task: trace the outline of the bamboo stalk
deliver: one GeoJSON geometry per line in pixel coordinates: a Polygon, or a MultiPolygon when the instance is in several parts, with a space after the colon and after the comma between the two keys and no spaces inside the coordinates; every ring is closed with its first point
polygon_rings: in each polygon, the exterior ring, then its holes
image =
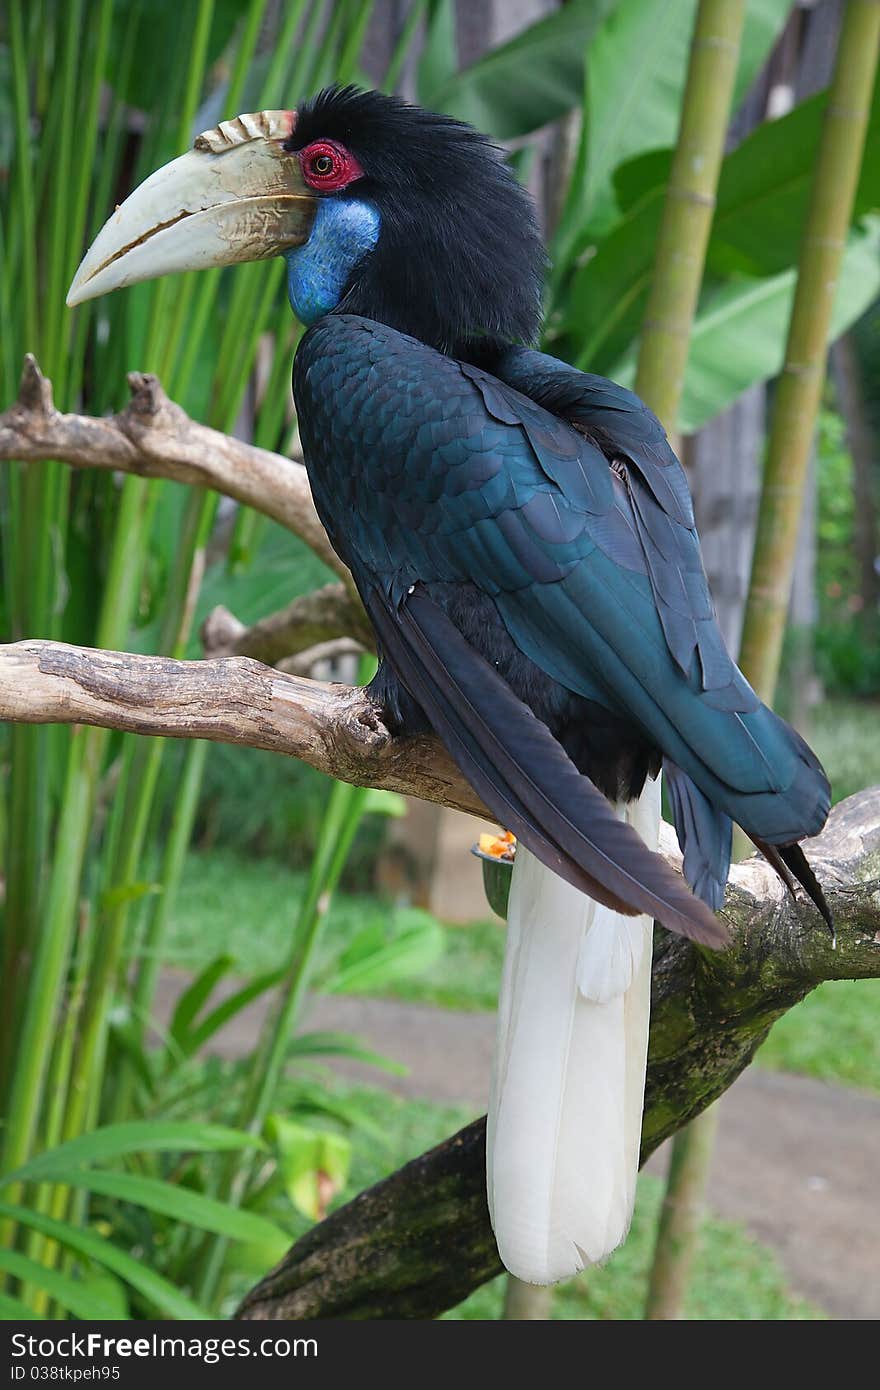
{"type": "Polygon", "coordinates": [[[549,1320],[552,1315],[553,1287],[529,1284],[508,1273],[505,1283],[505,1292],[502,1316],[503,1320],[549,1320]]]}
{"type": "MultiPolygon", "coordinates": [[[[744,0],[701,0],[696,17],[677,143],[660,226],[650,294],[640,342],[636,389],[670,430],[675,426],[687,363],[691,330],[701,285],[735,81],[745,9],[744,0]]],[[[699,1221],[699,1196],[704,1188],[711,1160],[714,1122],[709,1111],[677,1134],[656,1244],[645,1311],[646,1319],[681,1315],[661,1309],[680,1308],[693,1257],[699,1221]]]]}
{"type": "Polygon", "coordinates": [[[749,593],[739,663],[758,694],[769,703],[773,698],[778,675],[806,475],[824,378],[828,336],[839,271],[861,165],[880,41],[880,3],[876,0],[849,0],[844,16],[834,74],[826,108],[798,268],[798,277],[782,372],[776,388],[764,474],[749,593]]]}
{"type": "MultiPolygon", "coordinates": [[[[763,700],[772,702],[778,673],[807,469],[824,375],[824,362],[837,279],[861,163],[880,39],[880,4],[875,0],[849,0],[844,17],[807,215],[783,371],[775,396],[739,665],[763,700]]],[[[711,1108],[675,1137],[646,1310],[648,1319],[680,1319],[687,1279],[694,1252],[700,1203],[711,1164],[718,1116],[711,1108]]]]}
{"type": "Polygon", "coordinates": [[[658,238],[651,288],[642,328],[635,390],[643,397],[670,431],[674,429],[687,361],[691,328],[701,285],[736,74],[746,0],[701,0],[696,17],[678,136],[658,238]]]}
{"type": "Polygon", "coordinates": [[[700,1227],[705,1209],[705,1189],[713,1158],[721,1104],[717,1101],[677,1134],[672,1146],[667,1186],[661,1213],[646,1302],[646,1317],[652,1320],[677,1320],[681,1318],[700,1227]],[[686,1142],[677,1142],[679,1136],[686,1136],[686,1142]]]}

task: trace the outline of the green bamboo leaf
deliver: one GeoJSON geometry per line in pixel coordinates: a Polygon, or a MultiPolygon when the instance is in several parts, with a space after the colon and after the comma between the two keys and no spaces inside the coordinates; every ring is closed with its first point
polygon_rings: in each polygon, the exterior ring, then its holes
{"type": "MultiPolygon", "coordinates": [[[[138,62],[133,66],[124,82],[118,85],[117,94],[132,106],[152,110],[156,103],[156,73],[165,71],[168,64],[170,37],[180,35],[181,6],[178,0],[150,0],[149,4],[142,5],[137,37],[138,62]]],[[[211,30],[206,52],[206,61],[209,66],[218,58],[229,40],[246,7],[238,0],[215,0],[211,30]]],[[[117,35],[108,66],[108,82],[118,82],[121,37],[117,35]]]]}
{"type": "Polygon", "coordinates": [[[156,1077],[153,1070],[151,1056],[141,1042],[141,1030],[129,1016],[119,1020],[111,1019],[109,1031],[114,1046],[130,1065],[133,1072],[149,1096],[154,1096],[156,1091],[156,1077]]]}
{"type": "Polygon", "coordinates": [[[98,1298],[112,1310],[108,1315],[110,1320],[125,1321],[131,1319],[130,1290],[126,1284],[107,1270],[92,1263],[83,1263],[78,1271],[79,1279],[92,1295],[98,1298]]]}
{"type": "Polygon", "coordinates": [[[119,1315],[119,1300],[105,1297],[97,1290],[78,1280],[40,1263],[16,1251],[0,1250],[0,1270],[26,1283],[43,1290],[77,1318],[88,1319],[113,1320],[119,1315]]]}
{"type": "MultiPolygon", "coordinates": [[[[794,223],[798,232],[803,224],[808,189],[827,91],[823,91],[802,102],[784,116],[761,124],[725,160],[716,207],[716,225],[713,231],[715,261],[718,265],[718,249],[731,235],[723,230],[727,212],[748,201],[750,214],[742,230],[749,232],[759,253],[753,266],[738,266],[752,273],[772,273],[791,264],[789,224],[794,223]],[[784,203],[785,239],[774,228],[779,202],[784,203]],[[767,260],[784,239],[786,261],[767,264],[767,260]]],[[[672,148],[645,151],[621,163],[613,173],[617,206],[626,213],[652,189],[666,182],[672,156],[672,148]]],[[[857,214],[876,208],[880,194],[880,168],[876,159],[865,158],[855,208],[857,214]]],[[[742,54],[754,39],[761,6],[749,5],[742,41],[742,54]]],[[[876,140],[880,123],[880,99],[876,83],[868,134],[869,147],[876,140]]],[[[746,67],[753,77],[757,69],[742,58],[738,84],[746,67]]]]}
{"type": "Polygon", "coordinates": [[[399,818],[405,815],[407,810],[405,798],[399,794],[381,788],[368,788],[363,807],[364,814],[380,814],[395,818],[399,818]]]}
{"type": "Polygon", "coordinates": [[[290,1244],[289,1235],[267,1218],[225,1204],[190,1188],[139,1175],[102,1169],[80,1169],[60,1166],[55,1172],[47,1175],[48,1180],[62,1181],[65,1185],[86,1190],[133,1204],[180,1222],[230,1239],[264,1243],[274,1242],[280,1257],[290,1244]]]}
{"type": "MultiPolygon", "coordinates": [[[[231,608],[243,623],[250,624],[303,593],[309,592],[336,578],[305,544],[278,524],[269,522],[263,528],[258,548],[246,573],[231,576],[220,566],[212,568],[207,575],[200,594],[188,655],[195,657],[199,655],[198,627],[213,607],[221,605],[231,608]]],[[[151,640],[148,632],[143,640],[151,640]]]]}
{"type": "Polygon", "coordinates": [[[7,1321],[19,1321],[42,1320],[42,1316],[22,1302],[8,1295],[0,1293],[0,1320],[7,1321]]]}
{"type": "Polygon", "coordinates": [[[297,1117],[310,1117],[328,1119],[346,1128],[369,1136],[378,1143],[387,1145],[388,1139],[387,1131],[370,1112],[368,1108],[350,1097],[335,1095],[324,1087],[299,1081],[296,1088],[294,1108],[297,1117]]]}
{"type": "Polygon", "coordinates": [[[100,897],[100,907],[102,911],[109,913],[118,907],[136,902],[149,895],[155,895],[162,891],[161,884],[150,881],[138,881],[116,886],[103,892],[100,897]]]}
{"type": "Polygon", "coordinates": [[[231,970],[235,963],[234,958],[226,953],[208,963],[192,982],[179,998],[174,1010],[169,1030],[171,1037],[183,1047],[193,1021],[209,998],[217,984],[231,970]]]}
{"type": "Polygon", "coordinates": [[[673,155],[672,147],[645,151],[619,164],[614,170],[613,179],[616,202],[622,213],[627,213],[667,182],[673,155]]]}
{"type": "Polygon", "coordinates": [[[38,1181],[49,1175],[55,1175],[66,1166],[98,1162],[134,1153],[192,1151],[208,1152],[234,1150],[261,1146],[259,1139],[244,1132],[217,1125],[186,1122],[133,1121],[98,1129],[78,1137],[33,1158],[16,1170],[0,1177],[0,1187],[19,1181],[38,1181]]]}
{"type": "MultiPolygon", "coordinates": [[[[110,1241],[38,1212],[0,1201],[0,1216],[37,1231],[63,1246],[112,1271],[135,1289],[163,1314],[176,1319],[208,1320],[212,1315],[178,1290],[168,1281],[122,1251],[110,1241]]],[[[27,1312],[15,1316],[33,1316],[27,1312]]]]}
{"type": "MultiPolygon", "coordinates": [[[[732,287],[708,305],[705,313],[698,315],[694,330],[679,417],[679,427],[686,432],[694,431],[728,405],[752,383],[774,376],[781,370],[797,272],[793,269],[778,277],[746,283],[738,295],[732,287]],[[764,293],[767,286],[775,286],[775,292],[764,293]]],[[[873,218],[867,231],[852,233],[841,269],[831,328],[832,340],[854,322],[880,293],[880,222],[873,218]]]]}
{"type": "Polygon", "coordinates": [[[665,190],[660,184],[625,216],[603,240],[593,254],[586,256],[567,287],[560,328],[568,340],[564,354],[583,369],[603,374],[628,349],[638,331],[650,285],[654,250],[662,216],[665,190]]]}
{"type": "Polygon", "coordinates": [[[613,215],[611,173],[618,163],[645,147],[670,145],[675,139],[697,0],[678,0],[672,5],[645,4],[643,0],[620,0],[601,27],[590,48],[584,119],[588,145],[585,162],[585,178],[576,184],[581,219],[593,225],[607,225],[613,215]],[[621,72],[627,74],[625,82],[620,81],[621,72]]]}
{"type": "Polygon", "coordinates": [[[357,1061],[376,1067],[394,1075],[408,1075],[409,1068],[368,1048],[357,1037],[341,1033],[316,1031],[297,1035],[291,1042],[287,1057],[302,1056],[335,1056],[357,1061]]]}
{"type": "MultiPolygon", "coordinates": [[[[815,160],[828,94],[823,92],[794,108],[784,118],[762,125],[726,158],[719,186],[715,220],[708,250],[708,266],[721,274],[733,270],[752,275],[778,273],[794,263],[799,249],[815,167],[815,160]]],[[[853,219],[880,208],[880,159],[876,158],[880,135],[880,83],[875,85],[866,139],[866,152],[853,207],[853,219]]]]}
{"type": "Polygon", "coordinates": [[[256,999],[277,986],[284,977],[284,968],[256,977],[231,995],[207,1015],[191,1032],[187,1040],[186,1049],[188,1053],[195,1053],[218,1031],[230,1020],[256,999]]]}
{"type": "Polygon", "coordinates": [[[499,139],[511,139],[530,133],[565,114],[582,101],[585,59],[591,40],[613,0],[574,0],[531,26],[506,43],[490,50],[483,58],[424,95],[428,104],[465,120],[499,139]]]}
{"type": "MultiPolygon", "coordinates": [[[[707,258],[708,268],[726,276],[735,271],[751,275],[778,274],[796,263],[826,95],[821,93],[778,120],[761,126],[723,161],[707,258]]],[[[641,323],[650,280],[671,151],[656,151],[618,169],[615,185],[628,210],[576,271],[566,292],[561,328],[568,340],[565,351],[582,367],[605,374],[627,350],[641,323]]],[[[880,85],[875,90],[868,133],[868,149],[855,202],[856,217],[880,207],[880,163],[874,155],[880,135],[880,85]]]]}
{"type": "Polygon", "coordinates": [[[389,938],[381,923],[372,924],[358,933],[345,949],[332,972],[324,981],[323,988],[329,992],[350,992],[380,988],[397,979],[427,970],[438,960],[444,949],[443,933],[438,923],[428,914],[416,909],[411,909],[397,915],[394,935],[389,938]]]}
{"type": "MultiPolygon", "coordinates": [[[[394,48],[383,77],[381,85],[382,90],[389,93],[396,92],[404,65],[413,48],[419,44],[419,33],[426,0],[411,0],[408,11],[396,37],[394,48]]],[[[430,39],[429,31],[421,48],[423,58],[427,51],[430,39]]]]}
{"type": "Polygon", "coordinates": [[[447,0],[429,0],[424,40],[417,67],[417,89],[419,102],[429,108],[436,107],[436,95],[453,80],[457,64],[456,18],[454,5],[449,4],[447,0]]]}

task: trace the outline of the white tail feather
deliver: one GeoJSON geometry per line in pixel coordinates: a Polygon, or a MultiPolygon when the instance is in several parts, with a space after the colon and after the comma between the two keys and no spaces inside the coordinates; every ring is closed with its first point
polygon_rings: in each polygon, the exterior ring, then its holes
{"type": "MultiPolygon", "coordinates": [[[[594,902],[548,870],[521,846],[517,850],[508,915],[508,928],[487,1136],[487,1170],[490,1213],[502,1262],[520,1279],[539,1284],[555,1282],[603,1259],[624,1239],[631,1221],[638,1165],[649,1020],[652,921],[646,917],[625,917],[594,902]]],[[[653,850],[659,844],[660,780],[648,783],[639,801],[621,811],[653,850]]]]}

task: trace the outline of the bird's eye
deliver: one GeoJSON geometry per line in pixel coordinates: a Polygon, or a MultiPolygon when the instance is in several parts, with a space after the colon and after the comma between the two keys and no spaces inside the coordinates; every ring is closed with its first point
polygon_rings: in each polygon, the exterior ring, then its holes
{"type": "Polygon", "coordinates": [[[343,188],[363,174],[361,167],[349,150],[337,142],[326,139],[313,142],[299,153],[304,180],[315,190],[331,192],[343,188]]]}

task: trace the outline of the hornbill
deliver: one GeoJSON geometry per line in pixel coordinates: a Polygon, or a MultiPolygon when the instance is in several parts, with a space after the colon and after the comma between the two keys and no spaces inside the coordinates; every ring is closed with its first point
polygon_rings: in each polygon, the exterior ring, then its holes
{"type": "Polygon", "coordinates": [[[759,700],[728,654],[715,621],[684,472],[654,414],[629,390],[532,349],[539,326],[545,255],[531,202],[493,143],[467,125],[382,94],[348,87],[326,89],[296,110],[242,115],[199,136],[192,151],[152,174],[110,218],[82,262],[69,293],[70,304],[171,271],[284,255],[292,309],[306,327],[292,372],[299,430],[315,503],[335,550],[350,568],[375,631],[381,663],[369,690],[395,733],[434,730],[494,816],[518,836],[488,1133],[488,1198],[501,1259],[529,1282],[552,1282],[604,1257],[626,1236],[634,1198],[645,1074],[653,919],[698,943],[721,948],[727,936],[718,918],[730,861],[732,821],[740,824],[791,886],[796,876],[830,923],[823,895],[798,844],[824,825],[831,796],[825,773],[804,740],[759,700]],[[690,887],[657,855],[661,766],[690,887]]]}

